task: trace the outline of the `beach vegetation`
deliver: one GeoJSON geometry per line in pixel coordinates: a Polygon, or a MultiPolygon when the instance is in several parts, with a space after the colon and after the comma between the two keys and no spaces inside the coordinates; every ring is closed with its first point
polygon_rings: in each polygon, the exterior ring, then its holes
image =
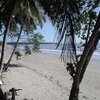
{"type": "Polygon", "coordinates": [[[36,53],[40,52],[40,46],[43,41],[43,37],[42,34],[38,33],[33,33],[35,34],[32,34],[31,38],[31,42],[34,43],[32,49],[33,52],[36,53]]]}

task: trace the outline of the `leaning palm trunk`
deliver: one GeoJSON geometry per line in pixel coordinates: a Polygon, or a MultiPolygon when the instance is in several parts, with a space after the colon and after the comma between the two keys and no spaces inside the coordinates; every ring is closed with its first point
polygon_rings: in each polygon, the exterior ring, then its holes
{"type": "Polygon", "coordinates": [[[90,52],[89,53],[87,58],[83,66],[80,76],[80,84],[82,80],[87,67],[87,65],[88,65],[91,58],[93,54],[96,49],[98,43],[100,39],[100,33],[99,31],[95,41],[93,46],[90,52]]]}
{"type": "Polygon", "coordinates": [[[5,71],[7,71],[8,68],[13,56],[18,45],[19,40],[22,32],[23,26],[22,26],[20,30],[20,33],[19,34],[15,45],[11,55],[7,63],[6,62],[6,66],[2,69],[5,71]]]}
{"type": "Polygon", "coordinates": [[[98,42],[96,40],[98,35],[98,31],[100,27],[100,19],[99,21],[100,17],[100,13],[99,13],[95,26],[92,34],[89,41],[86,46],[81,57],[80,61],[77,63],[76,68],[77,66],[75,76],[73,81],[72,88],[70,94],[69,100],[78,100],[79,89],[80,83],[80,77],[82,70],[83,69],[85,68],[83,67],[86,62],[86,61],[89,56],[92,55],[94,50],[92,51],[91,51],[95,45],[96,43],[94,42],[98,42]],[[88,54],[90,53],[90,55],[88,54]]]}
{"type": "MultiPolygon", "coordinates": [[[[7,34],[10,22],[13,11],[15,5],[17,0],[13,0],[8,2],[9,4],[9,2],[13,4],[9,9],[8,15],[6,17],[6,22],[5,27],[3,40],[2,47],[1,55],[0,66],[0,77],[2,77],[2,71],[3,67],[4,53],[5,49],[6,41],[7,34]]],[[[3,95],[1,91],[0,92],[0,96],[3,97],[3,95]]],[[[5,99],[0,99],[0,100],[4,100],[5,99]]],[[[4,8],[3,7],[3,9],[4,9],[4,8]]],[[[6,9],[6,8],[5,7],[5,9],[6,9]]],[[[1,88],[1,87],[0,86],[0,88],[1,88]]]]}
{"type": "Polygon", "coordinates": [[[6,42],[7,33],[9,25],[10,19],[9,20],[7,24],[6,23],[6,28],[5,28],[3,40],[2,47],[1,56],[0,67],[0,71],[2,71],[3,65],[4,54],[6,42]]]}
{"type": "MultiPolygon", "coordinates": [[[[3,62],[4,56],[5,46],[6,42],[7,32],[9,26],[10,18],[8,22],[6,25],[6,27],[4,33],[3,41],[2,48],[1,55],[0,68],[0,79],[1,77],[0,81],[2,78],[2,74],[3,62]]],[[[5,100],[4,97],[1,87],[0,88],[0,100],[5,100]]]]}
{"type": "MultiPolygon", "coordinates": [[[[13,1],[14,0],[10,1],[7,3],[12,3],[13,5],[9,8],[10,12],[8,14],[6,21],[4,34],[2,46],[1,57],[0,66],[0,70],[2,73],[3,65],[4,53],[5,49],[6,41],[7,34],[10,22],[13,11],[14,8],[17,0],[13,1]]],[[[6,9],[6,8],[5,7],[5,9],[6,9]]]]}

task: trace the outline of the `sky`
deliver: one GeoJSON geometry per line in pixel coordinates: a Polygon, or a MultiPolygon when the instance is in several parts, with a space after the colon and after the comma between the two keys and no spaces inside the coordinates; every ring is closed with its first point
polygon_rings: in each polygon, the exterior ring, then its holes
{"type": "MultiPolygon", "coordinates": [[[[48,17],[47,16],[46,21],[43,26],[43,28],[38,27],[36,31],[37,32],[41,33],[44,37],[44,42],[57,42],[57,35],[56,31],[55,26],[52,25],[52,23],[48,17]]],[[[76,37],[76,42],[79,43],[80,41],[80,39],[76,37]]]]}
{"type": "MultiPolygon", "coordinates": [[[[57,35],[56,31],[55,26],[52,25],[52,23],[48,17],[46,17],[46,22],[44,23],[42,28],[38,27],[37,26],[37,30],[35,30],[35,32],[39,32],[40,33],[44,36],[43,40],[45,41],[43,42],[50,42],[50,43],[54,42],[52,43],[57,42],[57,35]]],[[[16,39],[9,38],[7,41],[13,42],[11,41],[16,41],[16,39]]],[[[80,39],[76,38],[77,42],[79,42],[79,40],[80,39]]],[[[2,40],[2,36],[1,35],[0,40],[2,40]]],[[[22,38],[20,41],[22,42],[22,38]]]]}
{"type": "Polygon", "coordinates": [[[50,22],[49,18],[46,18],[46,22],[44,23],[42,28],[38,27],[36,31],[37,32],[41,33],[44,37],[44,42],[55,42],[56,39],[55,38],[56,33],[55,35],[56,31],[54,25],[53,27],[51,20],[50,22]]]}
{"type": "MultiPolygon", "coordinates": [[[[37,32],[41,33],[44,37],[43,41],[44,39],[44,42],[55,42],[56,38],[55,40],[55,29],[48,17],[46,17],[46,22],[44,23],[42,28],[38,27],[37,28],[36,32],[37,32]]],[[[6,41],[12,41],[14,39],[9,39],[6,41]]],[[[0,40],[2,40],[2,36],[1,35],[0,40]]],[[[16,41],[15,38],[14,41],[16,41]]]]}

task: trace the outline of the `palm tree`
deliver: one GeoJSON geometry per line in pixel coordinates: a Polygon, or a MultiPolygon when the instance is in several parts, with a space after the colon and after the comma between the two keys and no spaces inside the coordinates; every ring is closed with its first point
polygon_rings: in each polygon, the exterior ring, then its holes
{"type": "MultiPolygon", "coordinates": [[[[11,16],[12,16],[13,10],[14,8],[16,3],[16,0],[15,1],[9,1],[9,2],[7,2],[7,4],[5,4],[5,2],[2,3],[1,7],[0,7],[0,15],[2,16],[0,17],[1,22],[4,22],[5,23],[5,29],[3,34],[4,34],[4,37],[3,36],[2,51],[1,51],[0,71],[2,71],[2,68],[3,68],[3,59],[4,59],[5,44],[6,44],[7,31],[8,32],[9,24],[11,19],[11,16]],[[11,4],[12,4],[10,8],[8,5],[11,4]],[[7,15],[5,15],[6,13],[7,15]],[[7,10],[9,10],[7,11],[7,10]],[[8,11],[10,11],[8,12],[8,11]],[[4,9],[5,8],[5,9],[4,9]],[[6,11],[7,11],[7,12],[6,11]],[[5,17],[4,17],[5,16],[5,17]]],[[[1,73],[0,74],[1,74],[1,73]]]]}
{"type": "MultiPolygon", "coordinates": [[[[30,31],[31,31],[36,28],[36,25],[39,24],[42,28],[43,20],[45,21],[45,19],[41,11],[37,10],[40,8],[38,7],[39,3],[35,0],[36,1],[30,0],[23,0],[25,1],[21,0],[1,0],[0,3],[0,25],[6,26],[5,27],[5,29],[3,33],[4,34],[2,46],[1,56],[0,67],[0,78],[2,75],[2,70],[4,66],[3,65],[4,54],[6,41],[7,36],[8,32],[8,30],[10,31],[14,31],[13,29],[15,28],[9,26],[14,26],[16,29],[16,27],[24,25],[23,28],[23,30],[27,32],[30,31]]],[[[14,52],[17,45],[16,43],[16,45],[8,62],[11,63],[9,62],[12,57],[14,52]]],[[[0,94],[2,95],[1,91],[0,94]]],[[[20,35],[19,36],[20,38],[20,35]]]]}
{"type": "Polygon", "coordinates": [[[12,31],[16,31],[17,29],[16,27],[24,25],[23,28],[23,30],[27,32],[32,31],[35,29],[36,29],[36,25],[39,24],[42,28],[43,21],[45,21],[45,17],[43,15],[41,11],[39,11],[39,2],[30,0],[15,0],[17,1],[10,0],[4,1],[6,0],[2,0],[1,4],[0,2],[1,6],[0,5],[1,12],[0,10],[1,18],[0,17],[1,22],[5,25],[5,28],[3,42],[1,56],[0,68],[2,71],[3,65],[2,67],[3,63],[4,52],[5,46],[6,41],[7,33],[8,28],[10,32],[12,31]],[[11,13],[8,13],[9,12],[11,13]]]}
{"type": "MultiPolygon", "coordinates": [[[[20,1],[20,2],[16,4],[13,15],[15,16],[11,19],[9,30],[10,28],[10,33],[12,31],[16,32],[17,28],[19,25],[16,24],[18,24],[22,25],[23,23],[23,30],[27,32],[34,31],[32,30],[36,29],[36,25],[39,24],[42,28],[43,21],[45,21],[45,17],[43,15],[41,11],[38,11],[38,8],[36,4],[34,4],[34,2],[29,1],[25,0],[27,1],[20,1]]],[[[13,51],[10,58],[7,63],[6,67],[3,69],[8,68],[8,66],[12,58],[16,48],[18,44],[19,39],[21,34],[22,28],[18,36],[18,39],[16,43],[13,51]]]]}
{"type": "Polygon", "coordinates": [[[98,16],[98,18],[95,25],[93,32],[87,44],[86,45],[82,55],[79,61],[76,66],[77,66],[76,71],[74,78],[74,79],[71,91],[69,100],[78,100],[79,86],[81,82],[86,69],[91,57],[93,54],[94,50],[95,50],[97,45],[100,38],[99,32],[100,24],[100,19],[99,21],[100,17],[100,13],[98,16]]]}
{"type": "Polygon", "coordinates": [[[20,31],[18,35],[18,37],[13,50],[11,55],[7,63],[5,64],[7,65],[2,68],[4,69],[2,70],[7,71],[8,68],[14,54],[16,49],[21,35],[23,29],[23,25],[20,29],[20,31]]]}

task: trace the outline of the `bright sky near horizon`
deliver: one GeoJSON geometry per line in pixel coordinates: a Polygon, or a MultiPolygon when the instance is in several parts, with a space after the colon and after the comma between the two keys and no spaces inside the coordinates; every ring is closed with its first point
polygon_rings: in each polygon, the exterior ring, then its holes
{"type": "Polygon", "coordinates": [[[52,24],[52,23],[47,16],[46,21],[45,23],[44,23],[42,28],[38,27],[36,31],[37,32],[41,33],[44,37],[44,42],[55,42],[55,34],[56,36],[55,32],[56,32],[55,28],[52,24]]]}
{"type": "MultiPolygon", "coordinates": [[[[47,16],[46,21],[43,25],[43,28],[38,27],[36,31],[37,32],[41,33],[44,37],[44,42],[56,42],[57,38],[57,34],[56,31],[55,26],[52,25],[52,23],[48,17],[47,16]]],[[[81,40],[78,38],[76,38],[76,42],[79,42],[81,40]]]]}

